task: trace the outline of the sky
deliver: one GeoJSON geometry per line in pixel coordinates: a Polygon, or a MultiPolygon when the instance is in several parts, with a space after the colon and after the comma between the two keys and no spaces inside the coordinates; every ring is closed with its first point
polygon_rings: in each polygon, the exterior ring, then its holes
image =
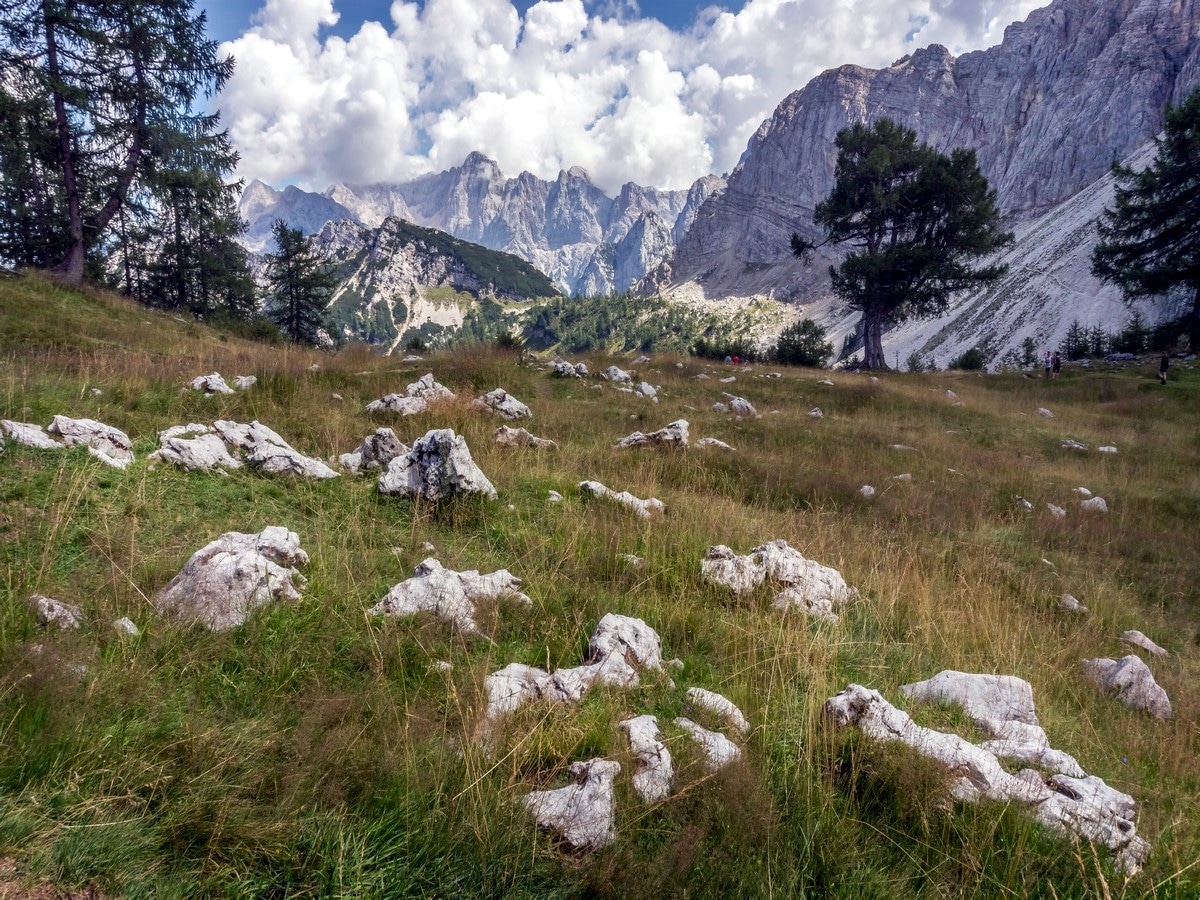
{"type": "Polygon", "coordinates": [[[265,0],[261,5],[233,0],[196,0],[209,15],[209,32],[236,61],[235,74],[214,101],[241,155],[237,176],[320,191],[337,181],[360,184],[404,180],[457,166],[475,149],[494,159],[509,178],[524,170],[551,180],[563,169],[579,165],[611,196],[627,181],[663,188],[685,188],[702,175],[732,171],[753,133],[787,95],[824,70],[847,62],[877,68],[934,42],[957,54],[998,44],[1005,28],[1048,0],[747,0],[716,6],[693,0],[521,0],[421,0],[265,0]]]}

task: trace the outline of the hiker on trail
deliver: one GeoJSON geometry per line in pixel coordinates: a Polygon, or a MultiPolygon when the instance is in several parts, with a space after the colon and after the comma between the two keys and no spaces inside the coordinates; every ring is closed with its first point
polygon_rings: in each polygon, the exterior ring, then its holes
{"type": "Polygon", "coordinates": [[[1160,362],[1158,375],[1159,374],[1160,383],[1164,385],[1167,383],[1167,374],[1170,364],[1169,355],[1167,351],[1164,351],[1160,362]]]}
{"type": "Polygon", "coordinates": [[[1045,353],[1044,361],[1045,375],[1046,379],[1049,380],[1051,376],[1051,369],[1052,365],[1051,354],[1048,349],[1045,353]]]}
{"type": "Polygon", "coordinates": [[[1052,361],[1052,377],[1056,380],[1059,375],[1061,367],[1061,356],[1059,352],[1055,351],[1052,361]]]}

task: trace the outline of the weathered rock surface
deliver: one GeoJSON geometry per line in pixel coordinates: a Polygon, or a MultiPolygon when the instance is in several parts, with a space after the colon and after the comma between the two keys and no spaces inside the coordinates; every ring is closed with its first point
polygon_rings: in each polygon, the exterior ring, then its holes
{"type": "Polygon", "coordinates": [[[757,411],[753,405],[742,397],[723,392],[722,396],[728,398],[728,410],[739,416],[758,416],[757,411]]]}
{"type": "Polygon", "coordinates": [[[160,460],[183,468],[189,471],[202,470],[231,470],[241,468],[243,463],[230,455],[221,436],[205,426],[188,425],[175,427],[160,433],[160,449],[149,455],[148,460],[160,460]]]}
{"type": "Polygon", "coordinates": [[[458,494],[480,494],[495,500],[498,492],[473,460],[465,439],[450,429],[432,429],[415,442],[409,452],[393,459],[378,480],[379,493],[436,502],[458,494]]]}
{"type": "Polygon", "coordinates": [[[964,673],[952,670],[945,670],[925,681],[903,685],[900,689],[905,696],[920,702],[933,703],[952,703],[960,706],[968,715],[977,720],[988,719],[1019,722],[1036,726],[1038,722],[1035,713],[1032,688],[1028,682],[1014,676],[964,673]]]}
{"type": "Polygon", "coordinates": [[[74,419],[57,414],[46,429],[49,434],[59,437],[64,445],[71,447],[81,445],[86,446],[91,454],[107,464],[120,469],[125,469],[134,459],[131,441],[125,433],[114,427],[89,419],[74,419]]]}
{"type": "Polygon", "coordinates": [[[688,701],[697,707],[724,719],[727,725],[743,738],[750,733],[750,724],[740,709],[727,698],[718,693],[696,687],[690,687],[687,691],[688,701]]]}
{"type": "Polygon", "coordinates": [[[5,435],[14,442],[20,445],[34,449],[44,449],[59,450],[64,449],[65,445],[57,441],[46,433],[40,426],[30,423],[21,423],[9,420],[0,420],[0,436],[5,435]]]}
{"type": "Polygon", "coordinates": [[[1168,719],[1171,715],[1171,703],[1165,691],[1158,685],[1146,663],[1135,655],[1128,655],[1119,660],[1104,658],[1084,660],[1082,664],[1086,675],[1094,681],[1104,690],[1115,695],[1126,706],[1144,711],[1159,719],[1168,719]]]}
{"type": "Polygon", "coordinates": [[[586,377],[589,373],[585,363],[573,364],[563,360],[556,360],[553,366],[553,374],[557,377],[568,377],[581,378],[586,377]]]}
{"type": "Polygon", "coordinates": [[[661,637],[643,619],[609,613],[600,620],[589,641],[588,648],[589,659],[602,660],[612,654],[619,654],[634,669],[661,670],[663,666],[661,637]]]}
{"type": "Polygon", "coordinates": [[[494,442],[503,446],[509,446],[513,447],[520,446],[538,449],[556,449],[558,445],[554,441],[538,437],[523,428],[514,429],[507,426],[500,426],[493,434],[494,442]]]}
{"type": "Polygon", "coordinates": [[[415,415],[425,411],[431,403],[456,398],[449,389],[437,382],[432,373],[426,373],[415,382],[408,385],[404,394],[390,394],[368,404],[365,410],[370,413],[381,412],[396,412],[404,416],[415,415]]]}
{"type": "Polygon", "coordinates": [[[570,772],[576,783],[560,789],[529,792],[524,799],[526,806],[540,826],[553,831],[572,848],[579,850],[595,850],[612,843],[616,838],[615,825],[614,782],[622,767],[616,761],[596,758],[583,762],[571,764],[570,772]]]}
{"type": "Polygon", "coordinates": [[[473,408],[493,412],[509,421],[525,418],[532,418],[533,414],[529,407],[514,397],[510,395],[502,388],[497,388],[475,399],[472,403],[473,408]]]}
{"type": "Polygon", "coordinates": [[[53,625],[62,630],[70,630],[77,629],[82,625],[83,619],[82,611],[77,607],[40,594],[33,594],[28,599],[28,604],[39,625],[46,627],[53,625]]]}
{"type": "Polygon", "coordinates": [[[632,510],[641,518],[650,518],[652,513],[665,513],[665,505],[656,498],[640,499],[627,491],[615,492],[599,482],[593,481],[584,481],[579,484],[579,489],[585,494],[600,498],[609,499],[632,510]]]}
{"type": "Polygon", "coordinates": [[[476,570],[458,572],[444,568],[435,558],[428,558],[417,566],[413,577],[396,585],[368,612],[372,615],[384,615],[396,617],[410,616],[422,612],[428,612],[450,623],[466,634],[478,634],[478,626],[474,619],[477,603],[492,600],[513,600],[528,608],[532,608],[532,600],[519,590],[523,582],[504,569],[483,576],[476,570]]]}
{"type": "Polygon", "coordinates": [[[647,434],[637,431],[619,440],[615,446],[621,448],[666,447],[681,448],[687,448],[689,423],[683,419],[679,419],[656,431],[647,434]]]}
{"type": "Polygon", "coordinates": [[[321,460],[301,454],[273,430],[257,421],[252,421],[249,425],[226,420],[218,420],[213,423],[213,428],[230,447],[240,450],[245,454],[246,461],[251,467],[270,474],[287,474],[305,478],[326,479],[339,477],[337,473],[321,460]]]}
{"type": "Polygon", "coordinates": [[[217,371],[207,375],[198,376],[191,381],[190,386],[193,391],[202,391],[209,395],[218,394],[233,394],[234,391],[217,371]]]}
{"type": "Polygon", "coordinates": [[[1060,832],[1072,832],[1115,851],[1118,864],[1127,871],[1136,872],[1149,854],[1150,846],[1136,834],[1133,799],[1107,786],[1098,778],[1077,779],[1059,773],[1047,779],[1030,768],[1014,775],[1003,768],[995,754],[958,736],[918,726],[906,713],[893,707],[877,692],[853,683],[825,703],[825,716],[838,726],[858,726],[867,737],[884,742],[900,742],[943,765],[951,773],[950,792],[955,799],[972,802],[982,799],[1016,803],[1030,809],[1036,820],[1060,832]]]}
{"type": "Polygon", "coordinates": [[[236,375],[234,378],[234,383],[233,385],[236,390],[244,391],[254,386],[257,382],[257,377],[252,375],[236,375]]]}
{"type": "Polygon", "coordinates": [[[715,449],[729,451],[734,451],[733,447],[727,443],[718,439],[711,437],[705,437],[697,441],[694,446],[703,449],[715,449]]]}
{"type": "Polygon", "coordinates": [[[1127,630],[1121,634],[1121,640],[1125,642],[1145,650],[1153,655],[1161,657],[1165,657],[1169,655],[1167,650],[1157,644],[1140,631],[1136,630],[1127,630]]]}
{"type": "Polygon", "coordinates": [[[633,787],[646,803],[655,803],[664,800],[670,795],[673,773],[672,759],[669,751],[659,738],[657,718],[652,715],[642,715],[619,722],[619,727],[627,734],[631,751],[637,761],[637,769],[632,777],[633,787]]]}
{"type": "Polygon", "coordinates": [[[614,365],[607,368],[602,375],[603,379],[616,383],[632,383],[632,376],[627,372],[614,365]]]}
{"type": "Polygon", "coordinates": [[[339,462],[346,470],[357,473],[386,468],[392,459],[409,452],[410,448],[402,442],[391,428],[382,427],[365,438],[360,446],[350,453],[339,456],[339,462]]]}
{"type": "Polygon", "coordinates": [[[279,526],[270,526],[257,534],[227,532],[191,556],[177,576],[154,597],[153,604],[160,613],[187,623],[195,622],[214,631],[224,631],[242,625],[254,610],[272,601],[299,599],[306,582],[298,569],[308,564],[308,555],[301,547],[297,534],[279,526]]]}
{"type": "Polygon", "coordinates": [[[706,768],[713,773],[740,759],[742,754],[740,747],[723,734],[705,728],[687,717],[677,717],[673,723],[684,730],[700,748],[704,755],[706,768]]]}
{"type": "Polygon", "coordinates": [[[702,577],[711,583],[725,585],[736,595],[747,593],[768,581],[784,587],[773,602],[773,607],[780,610],[796,609],[825,620],[837,621],[837,612],[857,593],[846,584],[839,571],[807,559],[783,540],[775,540],[755,548],[746,556],[739,556],[723,544],[710,547],[701,563],[702,577]]]}

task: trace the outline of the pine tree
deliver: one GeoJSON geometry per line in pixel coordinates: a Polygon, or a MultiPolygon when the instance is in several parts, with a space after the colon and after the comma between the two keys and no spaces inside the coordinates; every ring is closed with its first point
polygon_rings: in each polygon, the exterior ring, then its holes
{"type": "Polygon", "coordinates": [[[1166,108],[1164,134],[1156,140],[1157,154],[1154,162],[1140,173],[1120,164],[1112,168],[1117,184],[1113,207],[1106,209],[1098,227],[1101,238],[1092,255],[1093,274],[1122,288],[1128,298],[1163,294],[1176,286],[1188,286],[1193,296],[1188,328],[1191,350],[1200,349],[1200,88],[1195,89],[1181,106],[1166,108]]]}
{"type": "Polygon", "coordinates": [[[320,342],[320,331],[325,321],[325,310],[336,283],[331,271],[314,252],[309,238],[299,229],[290,227],[280,218],[273,225],[272,232],[278,248],[276,253],[267,256],[268,296],[266,314],[292,342],[314,346],[320,342]]]}
{"type": "MultiPolygon", "coordinates": [[[[973,270],[967,263],[1010,243],[1012,235],[1001,230],[996,197],[978,168],[973,150],[955,149],[948,156],[917,142],[914,131],[882,118],[871,125],[855,124],[837,134],[838,157],[833,192],[815,208],[814,222],[827,230],[826,243],[850,243],[854,248],[839,267],[829,268],[834,291],[851,309],[862,310],[865,366],[887,369],[882,347],[883,329],[912,316],[936,315],[945,309],[952,293],[998,278],[1006,269],[998,264],[973,270]]],[[[801,258],[815,246],[793,234],[792,251],[801,258]]]]}

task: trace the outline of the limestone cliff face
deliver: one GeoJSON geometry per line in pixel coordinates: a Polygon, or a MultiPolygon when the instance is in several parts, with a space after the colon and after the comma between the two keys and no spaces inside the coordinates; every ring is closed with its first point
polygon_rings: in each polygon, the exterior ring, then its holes
{"type": "Polygon", "coordinates": [[[306,192],[292,185],[279,192],[257,179],[246,185],[239,203],[239,213],[248,224],[248,229],[241,239],[247,249],[258,252],[268,252],[276,250],[271,230],[275,220],[282,218],[292,227],[301,229],[306,233],[315,233],[326,221],[357,218],[352,212],[333,198],[306,192]]]}
{"type": "Polygon", "coordinates": [[[645,285],[687,296],[721,297],[766,294],[803,303],[820,300],[828,289],[827,256],[804,266],[791,258],[787,241],[794,230],[819,238],[812,224],[813,207],[831,190],[836,154],[833,141],[838,131],[853,122],[888,117],[914,128],[920,139],[940,148],[967,147],[976,149],[980,167],[998,193],[1002,209],[1022,222],[1045,213],[1104,176],[1113,161],[1131,155],[1161,128],[1164,104],[1181,101],[1200,80],[1200,4],[1183,0],[1058,0],[1008,28],[1000,46],[954,58],[942,46],[929,47],[878,71],[849,65],[825,72],[785,99],[751,139],[745,156],[722,193],[703,206],[674,255],[645,285]]]}

